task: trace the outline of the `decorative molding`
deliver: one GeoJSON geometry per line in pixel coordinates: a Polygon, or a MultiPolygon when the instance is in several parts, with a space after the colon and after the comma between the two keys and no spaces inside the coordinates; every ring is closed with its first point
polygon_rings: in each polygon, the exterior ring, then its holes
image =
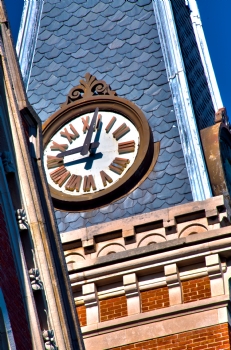
{"type": "Polygon", "coordinates": [[[42,290],[43,288],[43,283],[40,278],[40,274],[38,269],[37,268],[33,268],[29,270],[29,276],[31,281],[31,285],[33,290],[42,290]]]}
{"type": "Polygon", "coordinates": [[[208,48],[203,29],[199,11],[196,0],[187,0],[187,5],[191,12],[190,14],[196,40],[204,69],[205,75],[206,76],[215,111],[224,106],[223,105],[220,93],[211,60],[208,48]]]}
{"type": "Polygon", "coordinates": [[[54,331],[50,329],[51,330],[44,330],[43,333],[43,337],[45,345],[45,349],[48,350],[58,350],[58,346],[57,348],[56,343],[54,337],[54,331]]]}
{"type": "Polygon", "coordinates": [[[16,50],[18,56],[22,74],[25,86],[27,91],[28,85],[32,66],[34,55],[40,23],[42,12],[44,0],[24,0],[24,5],[20,27],[17,41],[16,50]]]}
{"type": "Polygon", "coordinates": [[[23,209],[19,209],[16,211],[16,215],[18,224],[20,230],[24,230],[28,229],[29,225],[28,227],[28,222],[25,210],[23,209]]]}
{"type": "Polygon", "coordinates": [[[89,98],[96,95],[106,95],[115,96],[117,95],[115,91],[111,90],[110,86],[104,81],[102,80],[97,80],[97,78],[89,73],[86,73],[84,79],[80,79],[80,84],[77,86],[72,88],[67,97],[67,98],[66,102],[61,106],[63,107],[79,99],[84,98],[89,98]]]}
{"type": "Polygon", "coordinates": [[[1,157],[5,173],[6,174],[11,173],[15,173],[15,168],[12,156],[12,153],[8,151],[4,151],[0,153],[0,157],[1,157]]]}
{"type": "MultiPolygon", "coordinates": [[[[39,329],[39,322],[35,305],[33,298],[28,275],[28,271],[26,265],[25,258],[19,233],[17,222],[15,215],[13,206],[7,183],[1,157],[0,159],[0,201],[3,210],[8,233],[15,259],[15,265],[21,286],[22,296],[24,300],[27,300],[27,308],[28,316],[30,320],[30,328],[33,335],[33,342],[34,348],[41,348],[42,340],[39,329]]],[[[9,334],[10,349],[16,349],[16,345],[13,345],[14,341],[10,324],[9,322],[6,326],[7,331],[9,334]]],[[[0,301],[2,312],[4,311],[1,300],[1,289],[0,292],[0,301]]],[[[6,311],[7,314],[7,308],[6,311]]]]}
{"type": "Polygon", "coordinates": [[[170,0],[153,0],[154,11],[156,16],[159,35],[167,72],[170,87],[172,94],[174,107],[180,135],[181,142],[188,174],[193,197],[194,201],[206,199],[212,197],[212,193],[208,175],[205,163],[199,135],[190,94],[178,36],[171,4],[170,0]]]}

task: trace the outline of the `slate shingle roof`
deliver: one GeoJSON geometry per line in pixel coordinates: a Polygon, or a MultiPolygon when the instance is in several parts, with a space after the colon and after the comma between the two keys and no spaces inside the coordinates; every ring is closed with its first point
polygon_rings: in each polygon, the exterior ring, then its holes
{"type": "Polygon", "coordinates": [[[129,195],[106,207],[87,212],[73,213],[55,211],[60,232],[68,231],[74,229],[167,207],[192,200],[191,192],[180,141],[179,134],[160,44],[151,0],[118,0],[114,1],[106,0],[77,0],[45,0],[29,87],[29,100],[43,121],[59,108],[59,104],[64,102],[67,94],[72,87],[78,84],[87,71],[96,76],[96,78],[105,80],[118,95],[134,102],[144,111],[153,133],[155,142],[160,140],[161,144],[160,154],[155,169],[144,182],[129,195]]]}

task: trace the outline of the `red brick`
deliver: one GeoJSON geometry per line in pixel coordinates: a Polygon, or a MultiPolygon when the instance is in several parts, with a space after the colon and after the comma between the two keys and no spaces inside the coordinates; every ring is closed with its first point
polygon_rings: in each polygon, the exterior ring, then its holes
{"type": "Polygon", "coordinates": [[[86,314],[86,309],[85,305],[81,305],[83,306],[78,306],[76,307],[76,311],[77,311],[80,324],[81,328],[82,327],[87,325],[86,314]]]}
{"type": "Polygon", "coordinates": [[[103,322],[109,320],[120,318],[126,316],[127,316],[127,305],[126,298],[127,297],[124,296],[120,297],[116,297],[100,301],[100,321],[103,322]]]}
{"type": "Polygon", "coordinates": [[[186,303],[190,302],[204,299],[209,298],[211,297],[210,282],[209,277],[208,276],[204,277],[185,281],[182,282],[182,286],[183,302],[186,303]]]}
{"type": "Polygon", "coordinates": [[[166,307],[169,307],[169,297],[168,290],[167,286],[162,288],[158,288],[151,290],[147,291],[143,291],[139,294],[141,294],[141,312],[146,312],[166,307]]]}

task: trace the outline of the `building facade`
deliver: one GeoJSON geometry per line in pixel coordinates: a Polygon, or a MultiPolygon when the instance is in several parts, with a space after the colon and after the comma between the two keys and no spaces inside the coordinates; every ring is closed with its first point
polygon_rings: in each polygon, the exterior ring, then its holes
{"type": "Polygon", "coordinates": [[[1,242],[0,263],[1,276],[0,293],[0,322],[1,326],[0,343],[0,349],[57,349],[56,341],[61,349],[72,349],[81,348],[80,330],[76,314],[73,310],[73,300],[64,262],[64,257],[57,231],[52,207],[49,201],[49,197],[45,179],[39,162],[41,150],[41,124],[40,120],[28,102],[20,71],[16,53],[12,40],[4,4],[0,1],[0,19],[1,23],[0,44],[0,54],[1,58],[0,67],[0,118],[1,130],[0,153],[0,223],[1,242]]]}
{"type": "MultiPolygon", "coordinates": [[[[17,49],[24,82],[29,100],[42,122],[44,154],[41,158],[54,206],[54,212],[66,261],[76,309],[80,322],[86,349],[187,349],[230,349],[229,281],[230,275],[230,137],[228,117],[222,103],[205,40],[199,14],[195,0],[164,0],[72,1],[45,0],[25,2],[17,49]]],[[[43,198],[44,203],[50,198],[43,198]]]]}

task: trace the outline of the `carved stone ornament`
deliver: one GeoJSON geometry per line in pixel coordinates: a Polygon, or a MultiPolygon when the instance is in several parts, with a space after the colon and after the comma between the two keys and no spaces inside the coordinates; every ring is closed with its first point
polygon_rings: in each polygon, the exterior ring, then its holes
{"type": "Polygon", "coordinates": [[[0,153],[0,157],[1,157],[5,173],[7,174],[10,173],[14,173],[15,171],[15,169],[12,157],[12,153],[7,151],[3,151],[5,152],[0,153]]]}
{"type": "Polygon", "coordinates": [[[24,209],[18,209],[16,212],[16,217],[18,224],[20,230],[24,230],[28,229],[28,223],[26,213],[24,209]]]}
{"type": "Polygon", "coordinates": [[[40,278],[40,274],[38,269],[37,268],[33,268],[29,270],[29,276],[31,281],[31,285],[33,290],[42,290],[43,288],[43,284],[40,278]]]}
{"type": "Polygon", "coordinates": [[[116,92],[111,90],[110,86],[104,81],[102,80],[97,80],[95,76],[91,75],[90,73],[86,73],[85,75],[85,79],[81,79],[80,81],[80,85],[76,86],[77,87],[72,88],[67,97],[67,98],[66,102],[61,106],[63,107],[79,99],[84,98],[88,98],[97,95],[107,95],[116,96],[116,92]]]}
{"type": "Polygon", "coordinates": [[[50,350],[58,350],[58,346],[57,348],[56,343],[54,339],[54,331],[52,330],[44,330],[43,333],[43,337],[45,344],[45,349],[50,350]]]}

